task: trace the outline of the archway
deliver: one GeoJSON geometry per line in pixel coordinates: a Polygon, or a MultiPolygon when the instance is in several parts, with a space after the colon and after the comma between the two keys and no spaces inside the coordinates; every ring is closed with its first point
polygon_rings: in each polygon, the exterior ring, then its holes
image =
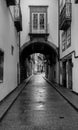
{"type": "MultiPolygon", "coordinates": [[[[26,77],[26,72],[25,61],[26,57],[27,57],[32,54],[35,53],[39,53],[44,54],[47,60],[46,59],[46,64],[47,68],[45,69],[51,69],[52,67],[53,70],[58,71],[56,69],[57,67],[54,69],[55,65],[57,66],[58,56],[58,48],[52,43],[48,41],[46,41],[42,39],[34,39],[33,41],[29,41],[24,44],[21,48],[20,53],[20,62],[21,68],[20,66],[21,70],[20,73],[21,75],[20,80],[21,78],[21,83],[26,77]]],[[[47,77],[51,78],[51,71],[50,71],[48,72],[47,73],[47,77]]],[[[52,75],[56,75],[55,72],[53,72],[55,74],[52,74],[52,75]]]]}

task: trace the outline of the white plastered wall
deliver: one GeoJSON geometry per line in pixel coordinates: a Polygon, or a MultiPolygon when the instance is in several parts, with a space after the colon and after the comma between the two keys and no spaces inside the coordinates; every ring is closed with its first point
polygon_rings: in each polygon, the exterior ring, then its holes
{"type": "Polygon", "coordinates": [[[23,30],[21,34],[21,45],[22,45],[28,41],[30,40],[28,39],[30,39],[28,35],[30,28],[29,30],[30,18],[30,10],[29,6],[32,5],[39,5],[46,6],[47,4],[48,8],[48,28],[50,36],[49,37],[49,41],[50,41],[56,45],[57,47],[58,45],[58,0],[38,0],[40,1],[34,0],[27,0],[29,1],[25,0],[22,0],[21,3],[22,16],[23,24],[23,30]]]}
{"type": "Polygon", "coordinates": [[[4,53],[4,72],[3,81],[4,82],[0,83],[0,100],[1,100],[11,92],[17,85],[17,62],[19,62],[19,57],[18,59],[19,55],[18,55],[19,53],[18,47],[17,45],[18,41],[18,37],[17,32],[14,25],[14,21],[13,21],[9,7],[7,7],[6,2],[5,0],[0,0],[0,48],[4,53]],[[11,46],[15,47],[14,48],[14,53],[12,56],[11,51],[11,46]]]}

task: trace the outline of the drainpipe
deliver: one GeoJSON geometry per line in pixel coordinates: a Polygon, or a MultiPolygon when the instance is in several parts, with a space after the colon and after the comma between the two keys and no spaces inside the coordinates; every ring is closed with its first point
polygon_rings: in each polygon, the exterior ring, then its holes
{"type": "Polygon", "coordinates": [[[18,82],[19,80],[18,84],[20,84],[20,66],[21,68],[20,63],[20,32],[18,32],[19,38],[19,65],[18,68],[19,66],[18,70],[19,68],[18,72],[19,70],[18,74],[19,72],[18,78],[19,78],[18,82]]]}
{"type": "Polygon", "coordinates": [[[59,21],[60,9],[60,0],[58,0],[58,55],[59,67],[59,85],[60,83],[60,34],[59,25],[59,21]]]}
{"type": "MultiPolygon", "coordinates": [[[[20,83],[20,68],[21,70],[20,61],[20,30],[19,33],[19,85],[20,83]]],[[[19,15],[20,13],[20,0],[19,1],[19,15]]]]}

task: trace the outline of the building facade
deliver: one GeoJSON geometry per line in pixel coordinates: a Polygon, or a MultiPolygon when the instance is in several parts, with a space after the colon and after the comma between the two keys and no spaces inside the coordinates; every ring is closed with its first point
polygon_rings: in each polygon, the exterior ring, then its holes
{"type": "Polygon", "coordinates": [[[37,33],[41,30],[42,30],[43,34],[46,29],[48,33],[49,32],[50,34],[48,38],[49,38],[49,41],[53,42],[57,47],[58,45],[58,1],[56,0],[44,0],[46,1],[42,0],[39,1],[35,0],[30,0],[28,1],[25,0],[21,1],[21,9],[22,13],[23,27],[23,31],[21,33],[21,46],[26,42],[30,40],[30,38],[28,34],[31,33],[31,27],[33,30],[34,34],[35,32],[37,33]],[[38,24],[38,28],[36,32],[36,29],[34,29],[37,28],[37,22],[39,23],[39,16],[41,20],[41,28],[45,28],[43,29],[40,29],[40,25],[38,24]],[[46,20],[44,24],[47,26],[43,27],[44,26],[42,22],[44,18],[46,20]],[[32,27],[32,23],[33,21],[31,20],[36,20],[34,21],[33,25],[34,28],[33,29],[32,27]],[[37,18],[38,16],[38,20],[37,18]]]}
{"type": "Polygon", "coordinates": [[[60,55],[60,84],[61,84],[65,87],[71,89],[71,90],[77,92],[78,94],[78,85],[77,87],[78,81],[77,77],[78,73],[78,19],[77,15],[78,9],[78,1],[76,0],[60,0],[59,3],[59,31],[60,29],[59,34],[59,39],[60,43],[59,41],[60,55]]]}
{"type": "Polygon", "coordinates": [[[18,25],[16,25],[20,23],[19,20],[20,20],[18,15],[19,13],[19,5],[18,1],[16,4],[15,0],[0,0],[0,101],[6,97],[4,96],[7,96],[10,92],[16,88],[19,82],[19,31],[21,30],[20,25],[22,24],[18,25]]]}
{"type": "MultiPolygon", "coordinates": [[[[49,79],[51,80],[53,79],[52,75],[55,73],[57,73],[54,75],[56,75],[54,79],[57,83],[59,78],[58,73],[58,66],[56,62],[54,61],[56,58],[56,51],[55,51],[58,46],[58,0],[39,0],[41,1],[34,0],[30,0],[28,1],[24,0],[22,1],[21,2],[22,17],[23,21],[23,31],[21,33],[21,39],[22,53],[21,60],[23,56],[23,54],[28,56],[28,52],[27,51],[29,51],[29,54],[32,53],[41,53],[47,56],[45,57],[48,57],[48,55],[51,55],[50,59],[47,59],[53,64],[46,64],[48,65],[48,69],[47,73],[49,79]],[[26,50],[25,47],[27,47],[28,49],[26,50]],[[53,62],[50,61],[52,61],[53,59],[53,62]],[[53,71],[55,70],[55,72],[53,71]],[[24,45],[25,43],[25,46],[24,45]],[[31,52],[30,51],[31,49],[31,52]],[[54,58],[55,56],[55,59],[54,58]],[[55,69],[54,68],[55,66],[55,69]]],[[[22,62],[24,62],[23,60],[22,62]]]]}

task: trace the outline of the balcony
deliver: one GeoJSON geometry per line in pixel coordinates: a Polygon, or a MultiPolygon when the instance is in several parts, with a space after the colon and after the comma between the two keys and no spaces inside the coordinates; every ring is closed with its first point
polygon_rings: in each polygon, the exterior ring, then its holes
{"type": "Polygon", "coordinates": [[[15,26],[17,30],[17,32],[22,31],[22,17],[21,10],[19,5],[16,5],[14,11],[15,11],[14,15],[15,13],[14,18],[14,20],[15,26]]]}
{"type": "Polygon", "coordinates": [[[7,6],[12,6],[16,4],[16,0],[6,0],[7,4],[7,6]]]}
{"type": "Polygon", "coordinates": [[[60,19],[59,17],[60,22],[59,20],[59,26],[60,30],[66,30],[70,27],[71,23],[71,3],[65,3],[65,4],[60,14],[60,19]]]}
{"type": "Polygon", "coordinates": [[[29,35],[31,40],[33,40],[33,38],[44,38],[46,41],[49,35],[48,26],[49,25],[46,26],[44,30],[39,30],[41,29],[34,30],[33,31],[32,26],[33,25],[29,24],[30,28],[29,35]]]}

